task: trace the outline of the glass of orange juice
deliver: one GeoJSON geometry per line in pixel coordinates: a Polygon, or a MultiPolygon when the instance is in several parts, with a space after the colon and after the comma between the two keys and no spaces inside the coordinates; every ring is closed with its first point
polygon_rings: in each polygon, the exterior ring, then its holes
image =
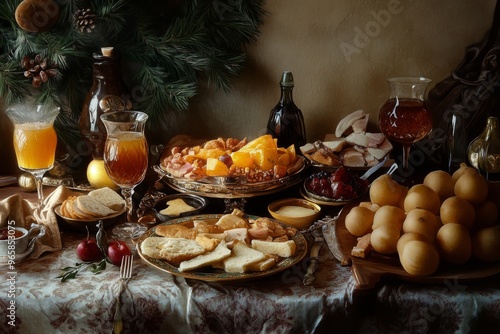
{"type": "Polygon", "coordinates": [[[52,104],[38,104],[31,102],[23,102],[7,108],[6,113],[12,122],[14,126],[13,142],[19,168],[24,171],[31,173],[35,178],[38,196],[38,205],[37,209],[40,211],[43,205],[43,197],[42,180],[44,173],[52,168],[54,164],[57,141],[57,135],[53,126],[55,120],[59,112],[60,108],[52,104]]]}
{"type": "Polygon", "coordinates": [[[116,112],[110,112],[100,115],[107,132],[107,136],[104,147],[104,165],[107,173],[111,180],[121,188],[121,192],[126,201],[127,211],[127,223],[121,224],[113,229],[113,234],[119,238],[124,239],[135,239],[144,233],[147,228],[139,223],[132,222],[133,218],[133,206],[132,197],[135,187],[144,180],[147,171],[148,163],[148,146],[144,132],[146,122],[148,115],[139,111],[120,111],[116,112]]]}

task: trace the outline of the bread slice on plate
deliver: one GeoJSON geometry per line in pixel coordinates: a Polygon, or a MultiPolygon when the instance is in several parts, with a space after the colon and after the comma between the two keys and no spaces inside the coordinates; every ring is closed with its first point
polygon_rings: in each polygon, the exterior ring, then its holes
{"type": "Polygon", "coordinates": [[[266,254],[273,254],[277,255],[281,257],[289,257],[295,254],[296,249],[296,245],[294,241],[290,240],[283,242],[277,242],[254,239],[251,243],[253,248],[262,252],[266,254]]]}
{"type": "Polygon", "coordinates": [[[125,205],[125,200],[115,191],[107,187],[96,189],[89,192],[88,195],[102,204],[108,207],[113,210],[118,211],[122,209],[125,205]]]}
{"type": "Polygon", "coordinates": [[[227,272],[244,273],[249,271],[249,267],[254,264],[262,261],[268,258],[265,254],[257,250],[253,249],[242,242],[236,241],[234,242],[232,252],[232,256],[223,260],[224,270],[227,272]]]}
{"type": "Polygon", "coordinates": [[[115,211],[106,206],[90,196],[78,196],[76,199],[76,206],[78,210],[88,215],[95,217],[105,217],[115,213],[115,211]]]}
{"type": "Polygon", "coordinates": [[[216,248],[211,252],[200,255],[190,260],[181,262],[178,269],[182,272],[193,270],[204,267],[223,260],[231,256],[231,250],[229,250],[224,242],[220,242],[216,248]]]}

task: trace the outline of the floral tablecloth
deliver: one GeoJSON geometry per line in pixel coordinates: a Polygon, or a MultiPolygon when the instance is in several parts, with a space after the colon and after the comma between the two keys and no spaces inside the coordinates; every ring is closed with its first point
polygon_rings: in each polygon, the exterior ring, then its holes
{"type": "MultiPolygon", "coordinates": [[[[125,333],[316,333],[348,332],[379,333],[425,332],[456,333],[479,332],[487,328],[500,328],[500,279],[492,279],[472,285],[464,285],[459,282],[446,281],[438,285],[422,285],[395,281],[385,282],[370,290],[357,290],[349,268],[342,266],[324,246],[320,255],[320,264],[314,286],[303,286],[301,282],[309,262],[307,258],[293,267],[279,274],[259,280],[235,283],[206,283],[172,276],[149,266],[135,255],[134,274],[123,294],[123,313],[125,333]]],[[[62,251],[47,254],[37,259],[19,263],[14,268],[2,267],[3,277],[0,284],[0,333],[111,333],[119,278],[119,267],[111,266],[97,276],[85,270],[74,279],[62,283],[57,277],[63,267],[74,265],[78,260],[75,253],[76,244],[85,236],[63,232],[64,243],[62,251]]]]}

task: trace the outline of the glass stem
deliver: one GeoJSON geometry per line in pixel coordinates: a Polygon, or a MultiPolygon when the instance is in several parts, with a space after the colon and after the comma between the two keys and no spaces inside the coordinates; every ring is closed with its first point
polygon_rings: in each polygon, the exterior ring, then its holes
{"type": "Polygon", "coordinates": [[[43,179],[44,171],[40,172],[32,172],[33,175],[35,179],[35,181],[37,192],[38,202],[36,210],[37,210],[38,215],[40,215],[43,207],[44,196],[43,191],[43,185],[42,181],[43,179]]]}
{"type": "Polygon", "coordinates": [[[132,222],[133,212],[133,203],[132,196],[134,192],[133,188],[122,188],[121,192],[126,202],[127,214],[127,220],[128,222],[132,222]]]}
{"type": "Polygon", "coordinates": [[[409,169],[408,163],[409,161],[409,157],[410,153],[411,145],[405,144],[403,146],[403,169],[404,171],[408,171],[409,169]]]}

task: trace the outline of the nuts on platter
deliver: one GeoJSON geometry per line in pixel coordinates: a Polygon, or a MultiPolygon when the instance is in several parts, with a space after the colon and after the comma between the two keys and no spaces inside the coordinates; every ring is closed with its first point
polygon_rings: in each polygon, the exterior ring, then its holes
{"type": "Polygon", "coordinates": [[[208,141],[203,144],[194,146],[176,146],[171,149],[170,154],[161,160],[160,167],[175,177],[197,180],[207,177],[228,177],[243,178],[245,182],[251,183],[271,181],[285,177],[298,169],[303,162],[297,156],[293,145],[287,148],[277,147],[277,140],[270,135],[263,135],[249,142],[245,139],[223,138],[208,141]]]}

